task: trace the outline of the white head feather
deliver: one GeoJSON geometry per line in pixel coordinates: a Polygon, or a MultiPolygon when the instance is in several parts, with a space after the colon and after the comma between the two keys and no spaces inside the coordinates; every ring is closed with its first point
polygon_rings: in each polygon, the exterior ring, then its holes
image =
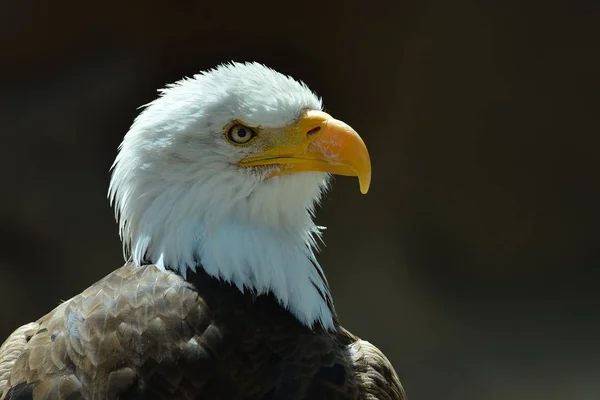
{"type": "Polygon", "coordinates": [[[303,84],[257,63],[231,63],[168,86],[137,118],[124,138],[114,165],[108,196],[114,204],[124,246],[135,264],[150,262],[163,269],[173,269],[185,276],[188,269],[194,271],[199,264],[211,275],[235,284],[241,291],[249,289],[261,294],[270,292],[305,325],[311,327],[316,323],[333,329],[333,315],[322,296],[329,298],[329,289],[313,253],[319,229],[312,221],[314,208],[327,184],[327,173],[305,172],[268,178],[266,169],[243,168],[236,165],[240,160],[251,155],[249,148],[232,145],[224,136],[224,128],[237,118],[253,126],[283,127],[293,122],[306,110],[321,110],[321,100],[303,84]]]}

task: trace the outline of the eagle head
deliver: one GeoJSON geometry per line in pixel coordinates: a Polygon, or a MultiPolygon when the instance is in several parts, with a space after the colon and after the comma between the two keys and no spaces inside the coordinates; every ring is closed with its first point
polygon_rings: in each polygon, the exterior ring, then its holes
{"type": "Polygon", "coordinates": [[[114,164],[108,197],[114,205],[127,258],[136,264],[155,263],[159,268],[172,269],[186,276],[186,271],[202,267],[211,275],[236,285],[240,290],[252,290],[260,294],[270,292],[304,324],[311,326],[317,321],[325,326],[332,326],[332,311],[323,297],[329,297],[329,289],[312,251],[320,229],[313,222],[314,209],[332,174],[358,176],[361,192],[367,193],[371,175],[369,155],[361,138],[351,127],[322,111],[322,102],[306,85],[258,63],[230,63],[177,82],[160,91],[160,96],[145,107],[125,135],[114,164]]]}

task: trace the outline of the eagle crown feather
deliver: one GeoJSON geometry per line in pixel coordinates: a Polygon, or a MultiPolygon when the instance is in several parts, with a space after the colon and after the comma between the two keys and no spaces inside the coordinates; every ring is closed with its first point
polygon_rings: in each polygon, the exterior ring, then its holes
{"type": "Polygon", "coordinates": [[[321,325],[334,330],[334,312],[327,282],[314,254],[321,229],[313,221],[315,207],[328,186],[329,174],[318,172],[305,172],[269,177],[272,168],[240,168],[238,161],[253,154],[250,147],[236,146],[225,139],[225,128],[237,119],[252,127],[281,128],[293,123],[305,110],[322,110],[322,101],[306,85],[258,63],[230,63],[177,82],[160,91],[160,97],[145,106],[124,138],[113,166],[109,194],[118,222],[126,258],[136,264],[153,263],[162,269],[173,269],[185,277],[188,269],[194,272],[199,265],[210,275],[231,283],[242,291],[251,290],[259,294],[272,292],[281,304],[307,326],[321,325]]]}

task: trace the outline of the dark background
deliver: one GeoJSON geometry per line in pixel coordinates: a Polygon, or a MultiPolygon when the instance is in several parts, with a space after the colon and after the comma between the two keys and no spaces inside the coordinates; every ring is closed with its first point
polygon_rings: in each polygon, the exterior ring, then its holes
{"type": "Polygon", "coordinates": [[[33,320],[123,263],[116,225],[106,199],[110,167],[118,145],[141,105],[155,98],[158,87],[228,60],[257,60],[305,81],[324,98],[327,111],[355,127],[370,148],[373,166],[371,193],[361,197],[356,179],[339,178],[317,219],[329,227],[320,259],[328,274],[343,325],[382,348],[394,364],[411,399],[485,400],[516,399],[600,399],[599,231],[598,152],[598,53],[597,19],[600,7],[566,2],[559,8],[547,2],[445,0],[381,2],[131,1],[0,1],[0,175],[2,191],[0,213],[0,340],[20,324],[33,320]]]}

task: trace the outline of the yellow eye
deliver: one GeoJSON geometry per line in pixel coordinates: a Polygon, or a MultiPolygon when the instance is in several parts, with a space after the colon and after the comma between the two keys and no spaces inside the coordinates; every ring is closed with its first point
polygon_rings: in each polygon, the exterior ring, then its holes
{"type": "Polygon", "coordinates": [[[230,127],[227,133],[227,137],[232,143],[240,145],[245,144],[249,142],[249,141],[256,136],[256,133],[250,128],[240,124],[237,124],[230,127]]]}

